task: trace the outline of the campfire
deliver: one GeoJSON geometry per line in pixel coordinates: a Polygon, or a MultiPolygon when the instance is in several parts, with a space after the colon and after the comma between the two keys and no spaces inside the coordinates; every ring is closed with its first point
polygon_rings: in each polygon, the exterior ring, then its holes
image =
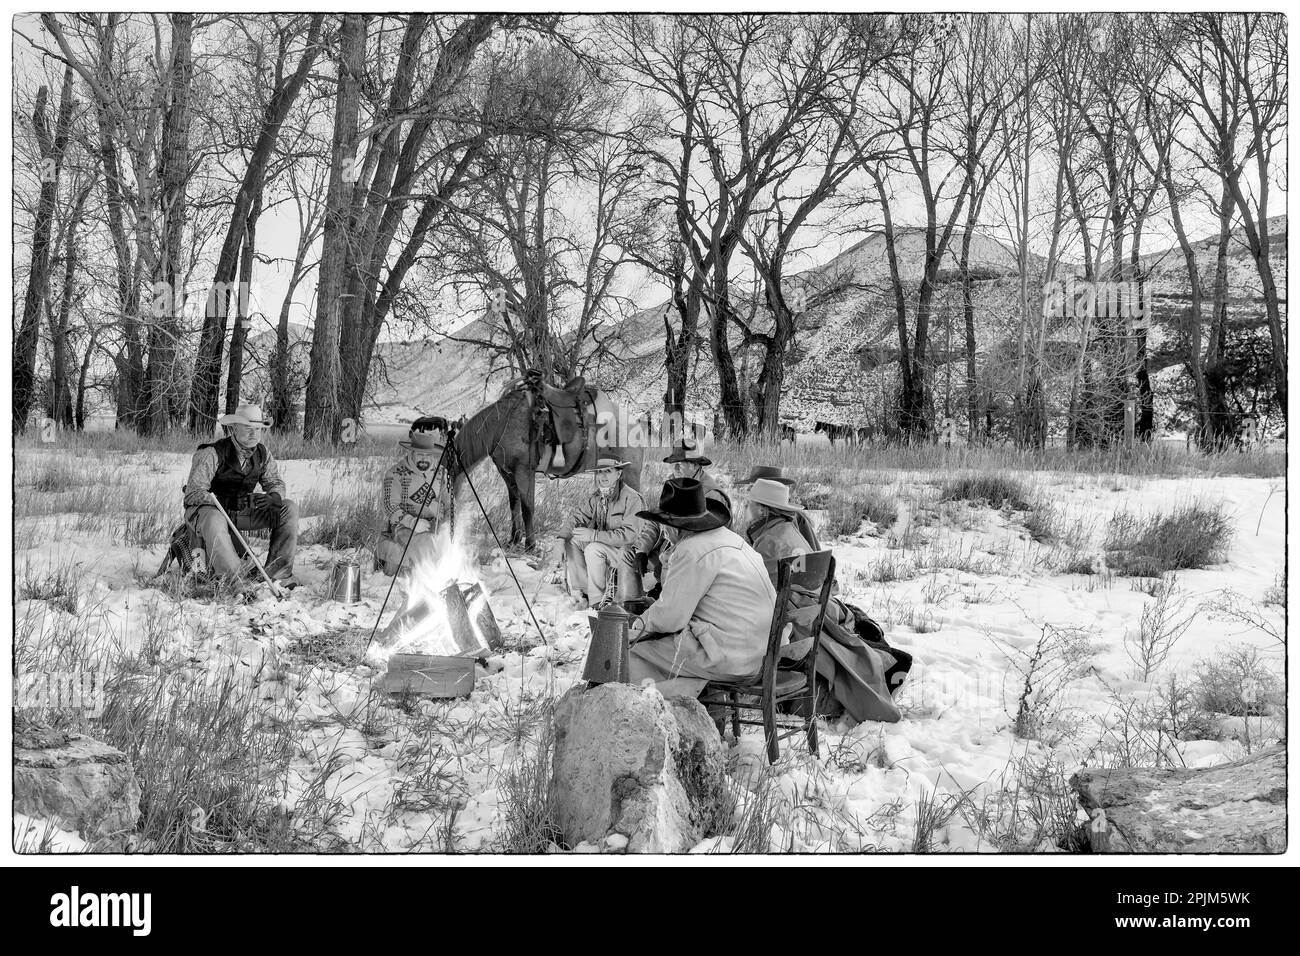
{"type": "Polygon", "coordinates": [[[482,658],[501,645],[500,633],[488,602],[489,595],[462,540],[453,541],[445,528],[439,535],[435,558],[426,558],[411,566],[405,578],[406,588],[405,605],[380,633],[376,642],[379,656],[385,660],[396,654],[418,654],[451,657],[482,658]]]}

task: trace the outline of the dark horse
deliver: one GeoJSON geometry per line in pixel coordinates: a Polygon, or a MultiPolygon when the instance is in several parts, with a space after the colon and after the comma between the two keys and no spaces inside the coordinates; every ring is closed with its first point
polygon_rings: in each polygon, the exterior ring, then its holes
{"type": "Polygon", "coordinates": [[[558,478],[569,478],[595,466],[598,455],[613,455],[633,463],[624,472],[626,483],[639,492],[643,447],[629,447],[624,434],[609,421],[622,422],[617,406],[578,377],[559,387],[544,383],[539,375],[534,374],[510,384],[498,399],[472,416],[459,429],[454,440],[459,461],[455,486],[458,492],[464,473],[486,457],[490,457],[505,483],[511,508],[511,543],[533,549],[534,474],[558,478]],[[621,438],[619,444],[608,441],[610,437],[621,438]]]}

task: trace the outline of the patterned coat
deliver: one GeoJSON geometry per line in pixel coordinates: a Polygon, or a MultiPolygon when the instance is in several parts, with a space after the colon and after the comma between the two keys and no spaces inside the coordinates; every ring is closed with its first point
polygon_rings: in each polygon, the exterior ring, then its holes
{"type": "Polygon", "coordinates": [[[422,472],[416,467],[410,455],[401,459],[386,472],[383,481],[380,500],[380,509],[390,533],[397,527],[414,528],[419,517],[433,526],[439,524],[445,516],[446,503],[450,500],[445,471],[439,471],[436,480],[430,481],[432,471],[422,472]]]}

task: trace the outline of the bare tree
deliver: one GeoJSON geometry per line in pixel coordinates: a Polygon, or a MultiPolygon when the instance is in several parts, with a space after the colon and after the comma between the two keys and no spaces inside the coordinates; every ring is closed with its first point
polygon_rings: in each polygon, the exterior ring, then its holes
{"type": "MultiPolygon", "coordinates": [[[[294,17],[288,24],[276,25],[273,37],[275,56],[266,67],[270,75],[270,86],[253,147],[240,184],[219,254],[211,291],[205,306],[205,318],[199,343],[190,395],[189,428],[199,434],[209,434],[215,425],[221,364],[232,288],[253,205],[260,195],[285,122],[308,79],[322,47],[321,31],[325,15],[316,13],[306,23],[302,17],[294,17]],[[296,65],[289,70],[291,51],[300,36],[303,41],[296,65]]],[[[254,57],[263,58],[265,53],[263,41],[256,39],[250,43],[254,57]]]]}
{"type": "Polygon", "coordinates": [[[15,342],[13,426],[16,433],[25,430],[28,415],[34,400],[33,388],[42,308],[48,301],[51,237],[55,206],[73,115],[73,71],[69,68],[65,70],[58,110],[52,128],[47,108],[48,87],[39,88],[32,117],[40,152],[40,196],[33,229],[31,248],[31,263],[19,332],[15,342]]]}

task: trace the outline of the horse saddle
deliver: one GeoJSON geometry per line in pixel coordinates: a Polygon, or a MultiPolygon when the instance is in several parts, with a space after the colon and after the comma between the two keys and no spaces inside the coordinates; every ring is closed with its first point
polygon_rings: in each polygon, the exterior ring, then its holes
{"type": "Polygon", "coordinates": [[[518,383],[528,394],[541,447],[539,451],[540,470],[553,476],[566,477],[580,467],[586,452],[589,410],[594,406],[593,391],[587,387],[583,376],[575,376],[562,386],[556,386],[545,381],[540,372],[531,371],[518,383]],[[566,456],[565,447],[581,438],[581,447],[576,455],[566,456]]]}

